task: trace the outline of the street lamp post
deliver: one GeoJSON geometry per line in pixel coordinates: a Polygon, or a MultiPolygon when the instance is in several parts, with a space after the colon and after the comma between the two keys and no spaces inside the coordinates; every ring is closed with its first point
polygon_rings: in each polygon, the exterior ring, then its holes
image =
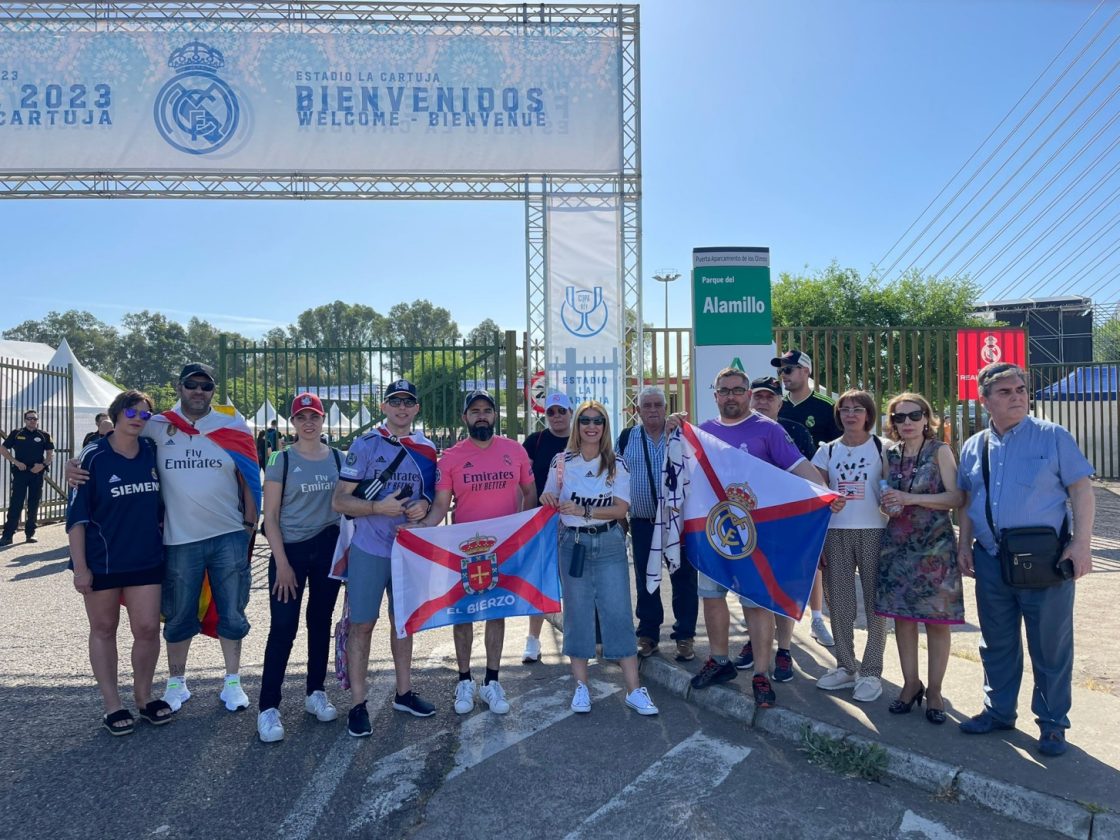
{"type": "Polygon", "coordinates": [[[672,270],[662,270],[662,272],[652,275],[655,280],[664,284],[665,292],[665,328],[668,329],[669,313],[669,284],[681,277],[680,273],[672,270]]]}

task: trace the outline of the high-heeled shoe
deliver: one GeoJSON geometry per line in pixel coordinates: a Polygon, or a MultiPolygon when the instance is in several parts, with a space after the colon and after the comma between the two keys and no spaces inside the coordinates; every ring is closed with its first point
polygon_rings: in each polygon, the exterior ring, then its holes
{"type": "Polygon", "coordinates": [[[910,713],[915,703],[920,707],[922,703],[925,691],[925,686],[919,683],[919,688],[909,701],[902,701],[901,696],[892,702],[888,708],[888,711],[893,714],[906,714],[910,713]]]}
{"type": "Polygon", "coordinates": [[[926,719],[931,723],[937,725],[941,725],[945,723],[946,719],[946,715],[943,709],[927,707],[925,714],[926,719]]]}

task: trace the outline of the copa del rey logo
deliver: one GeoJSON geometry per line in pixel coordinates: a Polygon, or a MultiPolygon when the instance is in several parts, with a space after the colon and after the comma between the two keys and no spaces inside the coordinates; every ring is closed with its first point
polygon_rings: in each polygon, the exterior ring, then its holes
{"type": "Polygon", "coordinates": [[[499,578],[497,557],[493,550],[498,541],[494,536],[476,535],[458,545],[464,555],[461,559],[461,576],[463,588],[467,595],[471,595],[491,590],[497,587],[499,578]]]}

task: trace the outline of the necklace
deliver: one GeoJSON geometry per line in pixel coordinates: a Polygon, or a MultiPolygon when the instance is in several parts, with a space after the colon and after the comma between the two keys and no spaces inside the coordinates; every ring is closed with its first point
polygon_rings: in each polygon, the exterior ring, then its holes
{"type": "Polygon", "coordinates": [[[910,457],[914,457],[914,463],[912,467],[908,486],[906,492],[911,494],[918,468],[918,461],[927,441],[923,438],[922,442],[917,453],[913,456],[907,456],[905,452],[905,445],[903,448],[903,458],[910,457]]]}
{"type": "Polygon", "coordinates": [[[865,440],[852,444],[848,443],[842,436],[840,440],[841,444],[845,447],[847,457],[850,458],[853,456],[854,450],[865,444],[871,439],[869,435],[865,440]]]}

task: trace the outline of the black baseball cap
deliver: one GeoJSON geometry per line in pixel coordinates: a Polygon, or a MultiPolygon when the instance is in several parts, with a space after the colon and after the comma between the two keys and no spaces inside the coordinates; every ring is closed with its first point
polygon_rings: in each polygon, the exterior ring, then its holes
{"type": "Polygon", "coordinates": [[[182,382],[192,376],[204,376],[212,382],[216,381],[213,368],[202,363],[192,363],[183,367],[178,381],[182,382]]]}
{"type": "Polygon", "coordinates": [[[416,387],[411,382],[406,379],[400,379],[391,383],[386,389],[384,395],[385,399],[394,396],[402,394],[406,394],[416,398],[418,394],[416,387]]]}
{"type": "Polygon", "coordinates": [[[486,390],[474,390],[467,394],[463,404],[463,414],[467,412],[473,402],[480,399],[486,400],[496,411],[497,407],[494,397],[486,390]]]}
{"type": "Polygon", "coordinates": [[[765,390],[769,391],[778,396],[782,396],[782,387],[780,381],[770,375],[769,377],[759,377],[751,380],[750,387],[752,391],[765,390]]]}
{"type": "Polygon", "coordinates": [[[812,373],[813,365],[812,360],[808,355],[797,349],[791,349],[779,357],[776,357],[771,360],[771,365],[776,368],[781,368],[786,366],[803,367],[812,373]]]}

